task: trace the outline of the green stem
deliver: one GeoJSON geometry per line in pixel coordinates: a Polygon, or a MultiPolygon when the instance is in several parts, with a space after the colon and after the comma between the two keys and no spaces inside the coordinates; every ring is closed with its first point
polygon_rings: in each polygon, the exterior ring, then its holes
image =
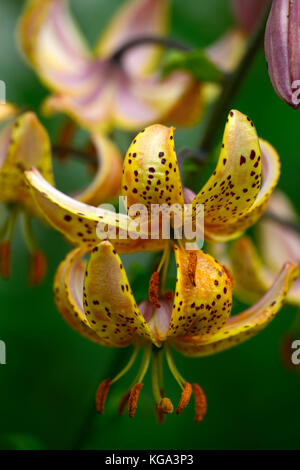
{"type": "Polygon", "coordinates": [[[234,73],[226,77],[223,89],[213,108],[212,112],[208,119],[203,136],[202,137],[199,146],[200,154],[201,158],[199,157],[203,165],[203,159],[208,157],[215,145],[219,131],[224,121],[224,116],[229,110],[232,102],[239,91],[248,72],[250,67],[263,44],[266,22],[268,17],[270,6],[269,4],[265,14],[249,41],[248,47],[239,65],[234,73]]]}

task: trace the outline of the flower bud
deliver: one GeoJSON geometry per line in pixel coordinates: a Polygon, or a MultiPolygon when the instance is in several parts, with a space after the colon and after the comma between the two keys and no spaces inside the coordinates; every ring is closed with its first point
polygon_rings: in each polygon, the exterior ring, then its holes
{"type": "Polygon", "coordinates": [[[256,26],[267,6],[270,0],[231,0],[232,7],[237,23],[242,29],[247,34],[251,33],[256,26]]]}
{"type": "Polygon", "coordinates": [[[279,97],[294,109],[298,109],[300,105],[300,2],[292,0],[274,0],[268,20],[265,35],[265,50],[270,78],[274,88],[279,97]]]}

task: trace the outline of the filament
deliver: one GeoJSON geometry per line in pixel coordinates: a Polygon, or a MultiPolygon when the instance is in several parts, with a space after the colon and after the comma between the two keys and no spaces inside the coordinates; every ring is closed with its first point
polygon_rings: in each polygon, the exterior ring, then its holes
{"type": "Polygon", "coordinates": [[[135,347],[133,352],[128,362],[124,368],[111,380],[111,384],[115,383],[127,373],[132,367],[135,361],[139,351],[139,347],[135,347]]]}

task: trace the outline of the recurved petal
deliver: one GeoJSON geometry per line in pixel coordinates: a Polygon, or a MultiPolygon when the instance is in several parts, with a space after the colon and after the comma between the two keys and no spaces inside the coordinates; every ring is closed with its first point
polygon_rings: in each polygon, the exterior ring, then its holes
{"type": "Polygon", "coordinates": [[[164,241],[147,239],[132,239],[130,226],[131,220],[125,215],[87,205],[62,193],[49,184],[35,168],[25,173],[26,179],[31,189],[32,196],[41,211],[50,224],[59,231],[72,243],[77,245],[84,246],[89,249],[99,243],[100,239],[106,238],[111,240],[116,250],[120,253],[128,253],[138,251],[150,251],[162,249],[164,245],[164,241]]]}
{"type": "Polygon", "coordinates": [[[177,268],[177,278],[175,294],[171,318],[169,327],[168,336],[192,336],[197,334],[206,335],[211,335],[217,332],[223,325],[230,315],[232,303],[232,279],[228,270],[217,262],[214,258],[202,251],[187,251],[176,246],[174,246],[177,268]]]}
{"type": "Polygon", "coordinates": [[[101,321],[106,320],[111,321],[115,326],[115,333],[121,338],[131,337],[137,335],[142,337],[157,344],[153,336],[149,326],[139,310],[130,287],[126,273],[121,260],[111,243],[105,240],[92,249],[85,276],[84,285],[84,307],[90,322],[94,324],[94,328],[98,331],[98,321],[102,330],[101,321]]]}
{"type": "Polygon", "coordinates": [[[100,134],[92,135],[92,141],[96,150],[97,164],[98,164],[96,176],[88,187],[80,193],[75,195],[76,199],[86,204],[97,206],[102,203],[111,199],[119,194],[121,188],[122,168],[122,157],[117,147],[106,137],[100,134]]]}
{"type": "MultiPolygon", "coordinates": [[[[227,235],[224,237],[236,238],[240,232],[240,234],[249,227],[255,224],[262,215],[266,209],[268,201],[277,185],[280,175],[281,166],[278,154],[272,145],[260,138],[259,140],[261,150],[262,166],[262,184],[256,200],[247,213],[240,217],[235,223],[228,226],[227,231],[227,235]]],[[[254,180],[257,176],[257,171],[255,175],[252,173],[254,180]]],[[[280,269],[283,263],[278,266],[278,270],[280,269]]]]}
{"type": "Polygon", "coordinates": [[[65,92],[61,91],[49,97],[43,104],[43,112],[50,115],[57,112],[62,112],[67,114],[83,127],[94,133],[97,133],[109,130],[112,124],[113,114],[114,93],[116,82],[116,70],[114,66],[106,62],[94,62],[91,66],[91,78],[86,85],[74,93],[70,90],[65,92]]]}
{"type": "Polygon", "coordinates": [[[272,277],[270,273],[268,273],[261,260],[252,241],[249,237],[244,237],[234,242],[230,249],[229,256],[231,269],[235,280],[235,295],[246,303],[251,303],[256,301],[265,293],[272,283],[270,280],[272,277]]]}
{"type": "Polygon", "coordinates": [[[180,206],[184,204],[183,192],[174,145],[173,129],[157,124],[148,127],[137,135],[133,141],[126,155],[123,168],[124,172],[122,182],[122,194],[127,197],[127,203],[129,207],[134,204],[144,204],[150,212],[152,204],[179,204],[180,206]]]}
{"type": "Polygon", "coordinates": [[[184,337],[176,338],[174,345],[180,352],[188,356],[192,356],[197,357],[210,355],[230,348],[249,339],[265,327],[275,316],[280,309],[292,284],[299,273],[298,267],[294,264],[290,263],[286,263],[283,267],[281,272],[268,292],[254,306],[235,316],[231,317],[220,331],[214,335],[198,335],[191,337],[184,337]]]}
{"type": "Polygon", "coordinates": [[[123,345],[113,333],[115,329],[115,325],[105,319],[98,324],[98,331],[96,332],[93,328],[94,325],[89,323],[83,307],[83,285],[86,263],[84,259],[85,251],[80,248],[77,248],[70,252],[60,265],[56,273],[54,281],[54,295],[56,304],[59,311],[68,324],[82,335],[87,338],[102,345],[115,347],[123,345]]]}
{"type": "MultiPolygon", "coordinates": [[[[287,226],[277,223],[269,218],[263,218],[259,225],[259,239],[261,247],[261,254],[266,267],[276,273],[284,262],[289,261],[295,262],[300,266],[300,235],[287,226]]],[[[295,210],[287,196],[278,190],[276,190],[269,201],[267,208],[273,214],[280,217],[285,220],[292,222],[297,222],[298,217],[295,210]]],[[[288,301],[297,305],[300,305],[300,276],[293,285],[288,294],[288,301]]]]}
{"type": "MultiPolygon", "coordinates": [[[[279,270],[282,264],[287,261],[291,261],[300,264],[300,235],[287,226],[278,223],[268,218],[265,218],[260,221],[259,228],[259,239],[261,246],[261,251],[264,261],[268,267],[275,270],[279,270]]],[[[296,211],[291,202],[285,194],[276,189],[269,201],[267,208],[272,214],[292,223],[297,222],[298,218],[296,211]]]]}
{"type": "Polygon", "coordinates": [[[1,166],[0,176],[1,200],[5,202],[20,202],[25,205],[31,210],[36,210],[24,180],[24,171],[30,169],[31,166],[36,166],[47,181],[53,183],[53,175],[52,170],[50,141],[47,132],[33,113],[27,112],[18,117],[14,120],[9,122],[2,130],[2,143],[0,159],[0,168],[1,166]]]}
{"type": "Polygon", "coordinates": [[[279,164],[278,155],[270,145],[260,141],[264,151],[264,161],[263,166],[260,145],[253,123],[248,117],[236,111],[231,111],[226,125],[222,147],[217,167],[213,174],[204,187],[193,201],[194,210],[196,214],[196,204],[204,204],[205,220],[205,235],[207,240],[220,241],[226,241],[237,237],[247,228],[257,220],[263,211],[267,200],[273,190],[279,175],[279,164]],[[261,187],[262,166],[265,174],[263,187],[261,187]]]}
{"type": "MultiPolygon", "coordinates": [[[[101,58],[108,58],[119,48],[124,44],[133,39],[143,36],[161,36],[166,32],[167,26],[167,17],[169,0],[133,0],[126,3],[116,14],[111,20],[103,34],[102,34],[96,49],[96,54],[101,58]]],[[[138,74],[150,72],[155,65],[160,54],[159,49],[155,46],[147,46],[143,45],[133,49],[124,56],[123,63],[129,73],[138,74]]]]}
{"type": "Polygon", "coordinates": [[[97,74],[89,52],[70,14],[67,0],[31,0],[22,15],[19,26],[19,37],[22,48],[26,56],[46,85],[57,91],[75,95],[81,94],[96,80],[97,74]]]}

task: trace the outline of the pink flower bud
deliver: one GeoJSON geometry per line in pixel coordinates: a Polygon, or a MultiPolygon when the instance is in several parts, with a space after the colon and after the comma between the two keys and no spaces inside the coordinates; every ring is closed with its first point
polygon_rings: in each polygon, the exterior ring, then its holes
{"type": "Polygon", "coordinates": [[[247,33],[251,33],[256,26],[266,8],[266,7],[270,0],[231,0],[233,11],[238,25],[247,33]]]}
{"type": "Polygon", "coordinates": [[[295,109],[300,108],[300,8],[300,2],[293,0],[274,0],[272,6],[267,24],[265,36],[265,50],[269,73],[274,89],[281,99],[295,109]]]}

